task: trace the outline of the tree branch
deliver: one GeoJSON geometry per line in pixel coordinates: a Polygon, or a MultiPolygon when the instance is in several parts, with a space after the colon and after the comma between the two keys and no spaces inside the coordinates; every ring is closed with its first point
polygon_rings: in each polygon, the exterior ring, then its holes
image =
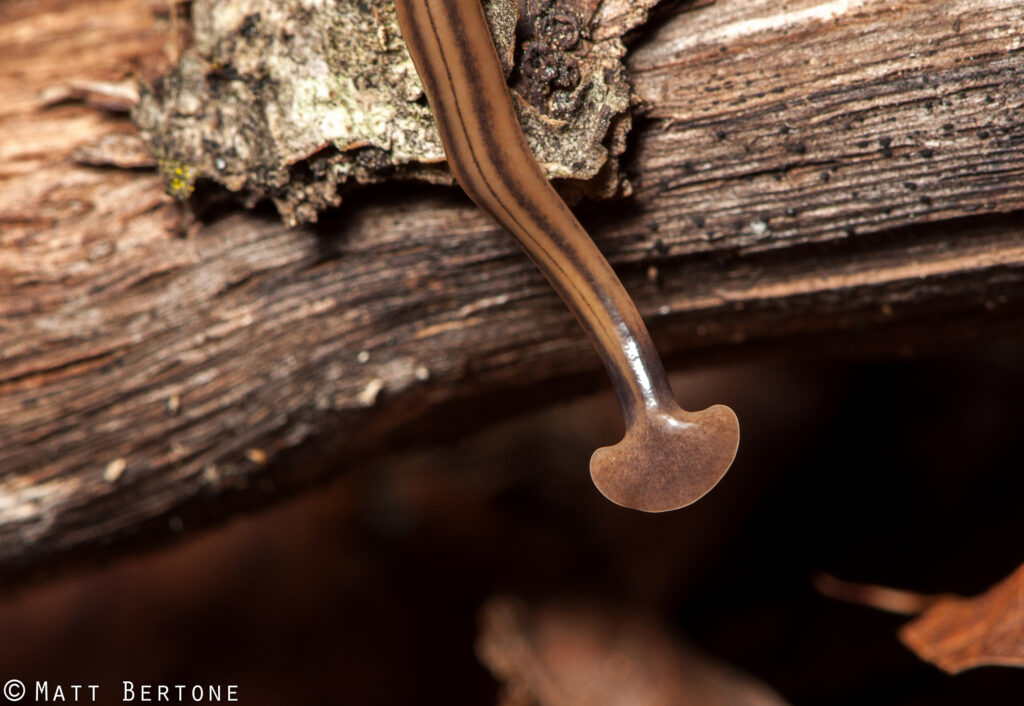
{"type": "MultiPolygon", "coordinates": [[[[191,228],[152,172],[88,168],[71,159],[75,149],[106,134],[131,132],[128,121],[79,104],[40,108],[39,90],[75,79],[117,81],[158,64],[167,36],[147,4],[115,0],[97,6],[53,1],[0,8],[0,44],[6,47],[0,89],[0,574],[7,577],[139,535],[149,542],[166,534],[170,515],[192,526],[262,503],[433,435],[461,432],[441,411],[466,413],[479,424],[599,383],[601,365],[568,313],[510,239],[453,189],[402,186],[373,188],[312,228],[286,229],[273,214],[227,209],[191,228]]],[[[1024,243],[1019,222],[1024,202],[1024,49],[1018,39],[1024,8],[1013,0],[953,0],[937,14],[933,3],[868,0],[834,3],[717,0],[713,6],[663,20],[631,54],[633,83],[647,110],[630,152],[635,192],[627,202],[579,206],[581,216],[636,298],[665,354],[679,361],[774,347],[797,353],[809,340],[892,349],[933,333],[937,321],[957,332],[992,333],[1024,310],[1024,243]]]]}

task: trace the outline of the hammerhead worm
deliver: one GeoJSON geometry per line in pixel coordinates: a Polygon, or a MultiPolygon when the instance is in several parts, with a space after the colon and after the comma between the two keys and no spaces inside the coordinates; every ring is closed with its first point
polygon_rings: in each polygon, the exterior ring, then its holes
{"type": "Polygon", "coordinates": [[[617,445],[596,449],[590,461],[591,476],[598,489],[615,504],[650,512],[668,511],[692,504],[716,485],[731,465],[740,438],[737,419],[732,409],[719,404],[698,412],[684,411],[675,401],[661,361],[637,309],[607,261],[541,171],[521,131],[480,0],[394,0],[399,24],[437,122],[448,163],[460,186],[475,203],[510,231],[574,314],[604,362],[623,412],[627,432],[617,445]]]}

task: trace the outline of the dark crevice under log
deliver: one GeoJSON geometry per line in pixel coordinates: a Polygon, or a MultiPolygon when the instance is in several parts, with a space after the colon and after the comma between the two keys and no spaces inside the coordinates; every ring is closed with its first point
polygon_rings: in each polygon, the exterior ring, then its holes
{"type": "MultiPolygon", "coordinates": [[[[197,527],[411,448],[605,384],[598,359],[561,303],[511,240],[454,190],[396,185],[367,190],[311,228],[286,229],[270,213],[223,208],[190,226],[153,172],[90,168],[73,163],[73,150],[105,134],[132,130],[127,120],[80,104],[41,108],[35,98],[42,88],[76,79],[116,81],[158,65],[167,35],[153,13],[166,5],[109,0],[97,6],[53,1],[5,4],[0,11],[0,44],[6,48],[0,76],[0,578],[170,536],[169,516],[197,527]]],[[[621,203],[582,204],[576,209],[637,300],[663,353],[678,365],[694,365],[727,356],[814,355],[823,348],[890,353],[940,340],[950,345],[1006,333],[1024,313],[1024,107],[1024,3],[1005,0],[891,3],[880,0],[786,3],[720,0],[700,10],[668,17],[645,35],[630,57],[635,87],[645,106],[628,158],[635,194],[621,203]]]]}

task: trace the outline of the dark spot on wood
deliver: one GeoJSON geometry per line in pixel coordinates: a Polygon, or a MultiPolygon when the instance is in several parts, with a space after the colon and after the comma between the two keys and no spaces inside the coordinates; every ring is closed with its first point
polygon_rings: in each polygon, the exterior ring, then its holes
{"type": "Polygon", "coordinates": [[[260,13],[252,13],[245,16],[238,30],[241,35],[247,39],[251,39],[257,35],[258,26],[260,19],[260,13]]]}
{"type": "Polygon", "coordinates": [[[575,60],[568,59],[558,67],[558,74],[553,82],[553,86],[557,89],[567,91],[574,89],[579,84],[580,78],[580,72],[575,60]]]}
{"type": "Polygon", "coordinates": [[[216,89],[220,88],[217,84],[225,82],[242,81],[244,78],[233,65],[213,67],[207,74],[207,78],[211,83],[211,88],[216,89]]]}
{"type": "Polygon", "coordinates": [[[578,42],[580,37],[579,20],[573,14],[566,12],[555,12],[550,14],[543,14],[537,18],[537,33],[550,41],[556,48],[564,51],[574,48],[578,42]]]}

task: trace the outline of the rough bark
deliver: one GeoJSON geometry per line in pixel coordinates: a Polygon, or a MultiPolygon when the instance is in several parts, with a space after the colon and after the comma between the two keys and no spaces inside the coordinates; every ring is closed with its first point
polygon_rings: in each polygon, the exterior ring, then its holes
{"type": "MultiPolygon", "coordinates": [[[[513,242],[453,189],[401,186],[375,188],[310,228],[285,229],[272,212],[222,208],[192,225],[152,171],[83,167],[71,155],[103,135],[132,132],[127,119],[81,103],[41,107],[39,91],[76,80],[115,81],[153,69],[168,47],[165,5],[115,0],[87,4],[50,0],[0,5],[0,508],[0,574],[8,577],[135,536],[151,540],[304,487],[425,439],[458,435],[462,418],[477,424],[551,401],[562,391],[603,385],[598,361],[570,316],[513,242]]],[[[646,105],[625,167],[633,172],[634,196],[618,203],[579,206],[578,212],[633,292],[665,354],[679,361],[780,348],[795,354],[809,343],[899,349],[939,333],[987,335],[1011,325],[1024,309],[1024,44],[1021,0],[951,0],[944,2],[722,0],[690,13],[671,12],[645,30],[630,59],[635,89],[646,105]]]]}

